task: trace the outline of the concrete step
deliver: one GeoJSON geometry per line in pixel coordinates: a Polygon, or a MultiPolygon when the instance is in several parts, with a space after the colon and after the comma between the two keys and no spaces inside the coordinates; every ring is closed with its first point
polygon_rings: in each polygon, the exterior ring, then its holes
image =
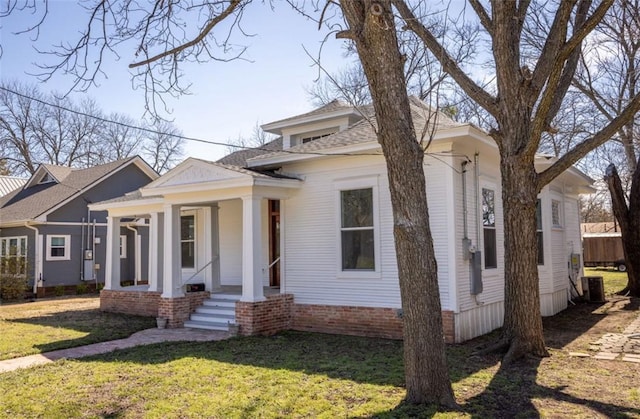
{"type": "Polygon", "coordinates": [[[208,306],[201,306],[195,309],[195,313],[201,313],[215,315],[235,315],[235,308],[231,307],[208,306]]]}
{"type": "Polygon", "coordinates": [[[241,299],[241,294],[227,293],[222,292],[224,293],[215,293],[211,294],[211,299],[220,299],[238,301],[241,299]]]}
{"type": "Polygon", "coordinates": [[[204,300],[203,305],[209,307],[226,307],[235,309],[236,301],[234,300],[223,299],[213,298],[209,298],[211,299],[204,300]]]}
{"type": "Polygon", "coordinates": [[[235,322],[235,315],[231,314],[216,314],[196,313],[192,313],[189,319],[195,321],[210,322],[214,322],[212,323],[218,322],[225,323],[225,324],[229,321],[235,322]]]}
{"type": "Polygon", "coordinates": [[[214,330],[228,331],[228,323],[212,322],[205,322],[189,320],[184,323],[184,327],[189,328],[201,329],[214,330]]]}

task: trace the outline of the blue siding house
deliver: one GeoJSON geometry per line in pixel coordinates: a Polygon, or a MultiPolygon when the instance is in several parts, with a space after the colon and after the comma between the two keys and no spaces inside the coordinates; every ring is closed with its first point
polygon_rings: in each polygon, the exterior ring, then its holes
{"type": "MultiPolygon", "coordinates": [[[[0,198],[0,273],[26,276],[29,285],[38,296],[50,295],[65,286],[66,292],[72,292],[79,284],[85,284],[87,289],[92,289],[104,282],[104,269],[106,242],[106,211],[89,211],[88,204],[114,198],[138,189],[156,179],[158,175],[144,160],[136,156],[85,169],[78,169],[44,164],[39,167],[24,186],[0,198]]],[[[142,261],[135,262],[134,253],[141,242],[140,237],[146,235],[144,225],[136,226],[134,219],[131,225],[123,226],[121,234],[121,262],[123,274],[135,281],[143,281],[142,261]]]]}

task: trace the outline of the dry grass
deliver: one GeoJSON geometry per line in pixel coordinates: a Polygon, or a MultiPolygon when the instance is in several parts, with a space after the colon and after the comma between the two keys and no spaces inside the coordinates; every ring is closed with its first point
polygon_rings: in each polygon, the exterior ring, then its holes
{"type": "Polygon", "coordinates": [[[499,356],[474,356],[474,349],[495,339],[495,334],[462,344],[448,346],[450,371],[460,411],[436,411],[431,407],[414,407],[401,404],[404,395],[401,342],[387,340],[289,332],[272,337],[237,338],[226,341],[201,343],[171,343],[139,347],[85,359],[59,362],[40,367],[0,375],[0,392],[3,396],[0,417],[163,417],[327,417],[459,417],[490,418],[515,417],[586,418],[601,417],[640,418],[640,364],[570,356],[570,352],[582,352],[593,355],[590,344],[606,333],[619,331],[638,316],[638,301],[617,297],[604,304],[581,303],[552,318],[545,319],[546,340],[552,356],[544,359],[529,359],[506,368],[501,367],[499,356]]]}
{"type": "Polygon", "coordinates": [[[126,337],[137,331],[155,326],[155,320],[150,318],[99,312],[99,298],[95,296],[88,297],[59,298],[0,305],[0,360],[84,345],[126,337]]]}

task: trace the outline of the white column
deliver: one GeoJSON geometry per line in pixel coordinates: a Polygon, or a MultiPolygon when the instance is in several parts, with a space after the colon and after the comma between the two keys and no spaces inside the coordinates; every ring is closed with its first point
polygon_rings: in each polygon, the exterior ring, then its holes
{"type": "Polygon", "coordinates": [[[161,214],[152,211],[149,222],[149,234],[148,238],[149,242],[148,252],[149,250],[148,261],[149,265],[148,269],[149,283],[149,291],[156,292],[162,292],[162,286],[160,270],[162,258],[161,259],[160,229],[163,227],[160,218],[161,214]]]}
{"type": "Polygon", "coordinates": [[[180,205],[164,204],[164,236],[163,289],[162,298],[174,298],[183,297],[184,293],[182,289],[180,242],[180,205]]]}
{"type": "Polygon", "coordinates": [[[219,206],[216,204],[210,206],[210,227],[209,231],[210,237],[210,250],[209,254],[213,262],[207,270],[207,273],[210,279],[212,292],[221,288],[220,268],[219,231],[219,222],[218,218],[219,212],[219,206]]]}
{"type": "Polygon", "coordinates": [[[120,289],[120,223],[120,218],[108,216],[107,219],[107,226],[105,272],[105,289],[110,290],[115,290],[120,289]]]}
{"type": "Polygon", "coordinates": [[[254,302],[265,300],[262,281],[262,260],[261,225],[262,221],[261,212],[261,198],[254,196],[242,197],[243,207],[243,239],[242,244],[243,248],[242,269],[242,296],[241,301],[254,302]]]}

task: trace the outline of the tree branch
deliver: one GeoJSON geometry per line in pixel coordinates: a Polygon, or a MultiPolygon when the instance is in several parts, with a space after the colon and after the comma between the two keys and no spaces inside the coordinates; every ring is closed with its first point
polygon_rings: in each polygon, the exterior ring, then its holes
{"type": "Polygon", "coordinates": [[[198,44],[213,30],[215,26],[236,10],[241,4],[243,0],[231,0],[229,6],[217,16],[209,21],[196,37],[191,40],[176,47],[141,61],[129,64],[129,68],[133,68],[147,65],[168,56],[174,55],[182,51],[198,44]]]}
{"type": "Polygon", "coordinates": [[[476,13],[481,23],[487,32],[492,36],[493,32],[493,22],[489,16],[486,10],[479,0],[469,0],[469,2],[476,13]]]}
{"type": "Polygon", "coordinates": [[[392,0],[392,2],[409,29],[415,33],[423,42],[441,64],[443,68],[459,85],[463,90],[481,106],[487,110],[494,118],[500,113],[495,98],[483,89],[465,74],[440,43],[433,35],[419,20],[403,0],[392,0]]]}
{"type": "Polygon", "coordinates": [[[569,168],[590,151],[608,140],[632,118],[636,113],[640,111],[640,93],[632,99],[624,110],[606,126],[592,137],[585,140],[577,145],[544,171],[539,173],[537,177],[537,187],[539,191],[561,173],[569,168]]]}

